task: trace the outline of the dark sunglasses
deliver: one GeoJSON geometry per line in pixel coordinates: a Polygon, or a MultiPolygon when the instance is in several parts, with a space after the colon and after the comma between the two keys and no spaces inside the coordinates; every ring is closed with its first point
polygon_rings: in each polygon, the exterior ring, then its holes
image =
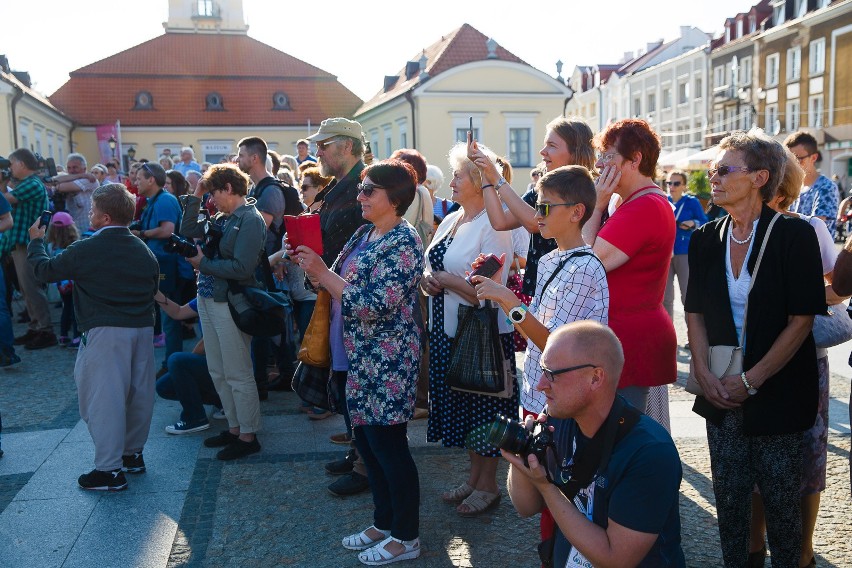
{"type": "Polygon", "coordinates": [[[717,168],[712,168],[708,169],[708,177],[711,178],[717,174],[721,177],[727,176],[730,173],[739,171],[744,172],[749,172],[754,171],[747,167],[733,166],[720,166],[717,168]]]}
{"type": "Polygon", "coordinates": [[[578,204],[578,202],[567,202],[565,203],[543,203],[537,204],[535,208],[537,213],[543,217],[547,217],[550,213],[550,208],[560,206],[573,206],[578,204]]]}
{"type": "Polygon", "coordinates": [[[367,197],[371,197],[376,189],[386,189],[382,187],[375,184],[367,183],[360,183],[355,187],[362,193],[367,197]]]}
{"type": "Polygon", "coordinates": [[[539,365],[543,373],[543,377],[551,383],[555,383],[555,376],[566,373],[585,368],[596,368],[600,366],[598,365],[587,363],[588,364],[583,364],[555,370],[551,370],[547,368],[542,364],[539,365]]]}
{"type": "Polygon", "coordinates": [[[669,187],[678,187],[682,185],[682,182],[680,181],[666,181],[666,185],[669,187]]]}

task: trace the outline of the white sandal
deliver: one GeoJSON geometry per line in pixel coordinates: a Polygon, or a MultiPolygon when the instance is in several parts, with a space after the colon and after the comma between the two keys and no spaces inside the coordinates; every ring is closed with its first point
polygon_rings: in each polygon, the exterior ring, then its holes
{"type": "Polygon", "coordinates": [[[360,533],[347,536],[342,539],[342,543],[343,547],[349,550],[360,551],[370,548],[383,541],[390,535],[390,530],[384,530],[378,529],[372,525],[360,533]],[[365,533],[372,528],[383,535],[380,539],[374,540],[365,533]]]}
{"type": "Polygon", "coordinates": [[[389,536],[384,540],[372,547],[362,552],[358,555],[358,559],[364,564],[374,566],[383,565],[405,560],[414,559],[420,556],[420,543],[418,538],[409,541],[405,541],[389,536]],[[392,541],[403,545],[405,551],[395,556],[384,547],[392,541]]]}

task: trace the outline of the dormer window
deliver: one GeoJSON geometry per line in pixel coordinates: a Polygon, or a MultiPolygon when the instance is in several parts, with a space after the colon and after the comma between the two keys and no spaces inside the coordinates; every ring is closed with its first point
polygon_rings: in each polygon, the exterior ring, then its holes
{"type": "Polygon", "coordinates": [[[273,105],[272,110],[292,110],[289,101],[289,97],[283,92],[276,92],[273,96],[273,105]]]}
{"type": "Polygon", "coordinates": [[[135,99],[133,110],[153,110],[153,99],[149,91],[141,91],[136,94],[135,99]]]}
{"type": "Polygon", "coordinates": [[[214,92],[210,92],[206,97],[206,110],[211,111],[220,111],[224,110],[223,100],[220,94],[214,92]]]}

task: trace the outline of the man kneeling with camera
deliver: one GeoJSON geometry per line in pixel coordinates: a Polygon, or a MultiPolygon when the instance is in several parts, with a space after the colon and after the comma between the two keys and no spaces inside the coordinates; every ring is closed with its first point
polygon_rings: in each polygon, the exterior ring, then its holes
{"type": "Polygon", "coordinates": [[[539,546],[543,561],[557,567],[685,567],[680,535],[679,492],[682,470],[678,452],[669,434],[657,423],[632,407],[615,393],[624,362],[622,346],[610,328],[589,320],[565,324],[550,335],[541,358],[542,375],[536,388],[548,398],[545,412],[538,419],[553,435],[531,435],[535,422],[528,416],[525,431],[515,423],[497,420],[489,436],[511,465],[507,488],[516,510],[524,517],[535,515],[545,506],[550,510],[559,529],[553,540],[539,546]]]}

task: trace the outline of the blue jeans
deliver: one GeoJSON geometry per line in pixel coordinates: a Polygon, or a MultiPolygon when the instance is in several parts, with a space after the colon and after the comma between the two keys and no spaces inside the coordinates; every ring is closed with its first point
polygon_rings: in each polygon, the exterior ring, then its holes
{"type": "Polygon", "coordinates": [[[365,464],[375,507],[374,518],[374,526],[379,529],[391,531],[391,536],[401,540],[412,540],[419,537],[419,515],[420,493],[418,472],[408,446],[407,433],[407,422],[390,426],[359,426],[355,428],[355,441],[358,452],[365,464]]]}
{"type": "Polygon", "coordinates": [[[15,354],[14,347],[14,335],[9,307],[6,301],[6,286],[5,277],[3,273],[2,264],[0,264],[0,350],[5,355],[10,356],[15,354]]]}
{"type": "Polygon", "coordinates": [[[182,407],[181,420],[189,424],[194,424],[208,420],[203,404],[211,404],[221,408],[221,403],[208,370],[206,356],[192,353],[178,352],[171,355],[168,360],[168,372],[158,379],[156,385],[156,392],[161,398],[179,401],[182,407]]]}

